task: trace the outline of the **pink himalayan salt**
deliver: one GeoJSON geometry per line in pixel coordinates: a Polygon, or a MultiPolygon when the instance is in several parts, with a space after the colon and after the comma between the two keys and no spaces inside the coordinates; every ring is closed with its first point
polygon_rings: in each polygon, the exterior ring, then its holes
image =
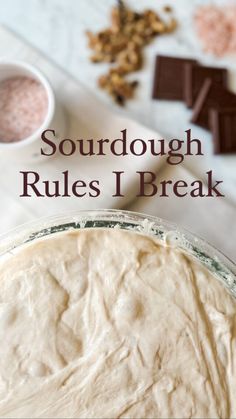
{"type": "Polygon", "coordinates": [[[200,6],[197,10],[195,17],[195,21],[197,33],[203,44],[204,50],[208,52],[212,53],[217,56],[222,56],[226,54],[236,54],[236,6],[219,7],[215,5],[208,5],[206,6],[200,6]]]}
{"type": "Polygon", "coordinates": [[[228,48],[229,53],[235,54],[236,52],[236,6],[226,7],[226,14],[228,21],[230,25],[232,35],[230,41],[228,48]]]}
{"type": "Polygon", "coordinates": [[[18,76],[6,79],[0,82],[0,142],[8,143],[9,142],[16,142],[24,139],[28,137],[36,131],[44,121],[48,107],[48,99],[46,91],[43,85],[39,82],[29,77],[18,76]]]}

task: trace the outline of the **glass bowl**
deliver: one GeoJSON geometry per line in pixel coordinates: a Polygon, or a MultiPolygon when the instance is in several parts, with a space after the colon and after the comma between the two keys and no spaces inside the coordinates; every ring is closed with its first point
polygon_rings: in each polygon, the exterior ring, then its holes
{"type": "Polygon", "coordinates": [[[48,236],[55,235],[66,231],[95,228],[117,228],[135,232],[154,237],[167,245],[178,247],[188,254],[192,256],[204,265],[215,275],[232,294],[236,298],[236,265],[218,250],[205,241],[174,224],[157,217],[147,215],[133,212],[117,210],[93,210],[89,211],[80,211],[72,212],[62,215],[41,218],[36,221],[23,225],[8,233],[0,236],[0,262],[4,257],[9,257],[25,245],[48,236]]]}

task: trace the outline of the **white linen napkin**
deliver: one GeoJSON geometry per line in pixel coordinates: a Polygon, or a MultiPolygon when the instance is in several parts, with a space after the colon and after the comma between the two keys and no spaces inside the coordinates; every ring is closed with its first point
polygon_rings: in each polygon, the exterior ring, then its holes
{"type": "MultiPolygon", "coordinates": [[[[81,158],[77,155],[67,158],[54,157],[42,163],[32,165],[22,163],[18,165],[9,159],[7,161],[0,154],[0,234],[23,223],[40,217],[72,210],[106,208],[125,208],[151,214],[168,219],[199,234],[235,260],[235,252],[236,228],[235,223],[236,209],[228,203],[226,199],[198,198],[177,198],[173,195],[168,198],[136,198],[138,178],[135,171],[147,171],[160,172],[163,179],[194,179],[192,174],[187,170],[178,166],[162,166],[165,159],[154,158],[149,153],[140,157],[127,156],[119,158],[110,153],[106,156],[81,158]],[[19,170],[37,170],[43,179],[56,180],[61,177],[60,173],[68,169],[73,180],[80,179],[89,181],[94,178],[100,178],[102,187],[102,194],[96,198],[33,198],[21,198],[21,179],[19,175],[19,170]],[[123,192],[125,196],[121,198],[113,198],[114,180],[111,175],[112,171],[126,171],[123,192]]],[[[0,57],[25,60],[39,67],[45,74],[51,82],[60,102],[63,103],[67,116],[66,137],[77,138],[98,138],[119,136],[120,131],[126,128],[130,139],[137,138],[149,139],[154,138],[162,138],[159,134],[129,119],[115,115],[89,92],[80,85],[70,76],[47,60],[38,52],[0,25],[0,57]]]]}
{"type": "MultiPolygon", "coordinates": [[[[236,211],[235,206],[230,204],[225,198],[213,198],[209,197],[197,198],[193,198],[188,196],[179,198],[172,194],[167,198],[163,197],[141,198],[133,202],[127,209],[134,211],[142,212],[160,217],[168,220],[198,235],[213,245],[231,259],[236,262],[236,211]]],[[[188,170],[180,166],[176,166],[174,170],[169,167],[165,167],[159,173],[159,179],[171,179],[173,182],[183,178],[189,184],[196,179],[188,170]]]]}
{"type": "MultiPolygon", "coordinates": [[[[78,154],[68,157],[58,155],[52,158],[45,158],[44,162],[30,164],[26,162],[17,163],[9,157],[6,162],[4,155],[0,155],[0,173],[1,213],[0,232],[36,217],[45,216],[70,210],[94,208],[121,208],[134,199],[137,192],[138,180],[136,172],[150,170],[157,171],[164,161],[148,153],[143,156],[138,157],[130,155],[118,157],[109,152],[106,156],[82,157],[78,154]],[[95,198],[87,196],[81,198],[75,197],[68,198],[64,197],[51,198],[37,197],[23,198],[19,196],[22,192],[23,176],[19,171],[37,171],[40,175],[42,180],[59,180],[63,178],[62,172],[68,170],[71,183],[79,179],[87,183],[96,178],[100,181],[101,195],[95,198]],[[111,174],[115,171],[125,171],[122,190],[124,197],[111,197],[115,192],[115,176],[111,174]],[[5,211],[11,207],[11,211],[5,211]]],[[[0,56],[9,59],[20,59],[36,65],[47,76],[53,87],[59,101],[63,107],[66,120],[66,126],[64,134],[59,132],[60,141],[66,138],[77,139],[104,138],[115,139],[121,136],[120,130],[127,129],[127,139],[132,140],[136,138],[150,139],[155,138],[160,138],[160,135],[136,122],[114,114],[90,93],[79,84],[70,76],[47,60],[38,52],[4,28],[0,26],[0,56]]],[[[42,193],[42,183],[39,187],[42,193]]],[[[57,126],[51,127],[57,130],[57,126]]]]}

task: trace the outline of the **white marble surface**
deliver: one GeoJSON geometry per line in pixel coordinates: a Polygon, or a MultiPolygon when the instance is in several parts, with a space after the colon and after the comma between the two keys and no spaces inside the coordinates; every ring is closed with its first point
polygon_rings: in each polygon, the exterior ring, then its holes
{"type": "MultiPolygon", "coordinates": [[[[0,21],[30,44],[43,52],[45,56],[70,74],[95,95],[106,105],[115,112],[128,116],[154,129],[168,139],[176,137],[181,137],[186,129],[191,127],[195,136],[202,139],[204,147],[205,157],[199,165],[199,159],[188,161],[187,165],[194,177],[201,177],[204,170],[213,169],[218,179],[224,180],[224,190],[227,199],[206,202],[207,198],[196,203],[191,200],[179,202],[177,198],[159,202],[158,199],[144,199],[135,201],[129,208],[167,218],[198,233],[220,248],[235,261],[235,247],[236,189],[236,172],[235,168],[236,156],[222,157],[212,155],[211,137],[207,132],[189,124],[190,114],[182,103],[175,102],[158,102],[150,99],[150,95],[153,73],[153,61],[156,54],[161,53],[194,57],[205,63],[228,67],[231,73],[231,88],[236,91],[236,60],[231,58],[218,60],[214,58],[203,54],[194,34],[191,17],[196,4],[206,3],[206,0],[169,0],[167,4],[173,4],[178,18],[181,24],[180,28],[175,35],[161,37],[145,50],[146,64],[142,71],[133,76],[141,81],[136,99],[129,102],[125,109],[121,109],[112,103],[109,97],[97,88],[96,81],[98,75],[106,71],[106,65],[92,65],[89,61],[89,52],[86,46],[85,29],[101,29],[107,24],[110,7],[115,1],[107,0],[6,0],[0,0],[0,21]]],[[[138,4],[133,0],[129,0],[129,4],[140,10],[147,7],[151,7],[157,10],[168,1],[158,0],[139,0],[138,4]]],[[[219,4],[230,3],[230,1],[218,0],[219,4]]],[[[14,213],[18,211],[14,205],[14,213]]],[[[8,50],[5,45],[2,50],[8,50]]],[[[16,48],[18,55],[20,49],[16,48]]],[[[10,55],[14,55],[14,49],[10,55]]],[[[192,175],[186,172],[186,176],[192,175]]],[[[26,214],[29,218],[32,214],[26,214]]]]}
{"type": "MultiPolygon", "coordinates": [[[[194,57],[202,62],[219,66],[227,66],[231,72],[231,88],[236,91],[236,58],[229,58],[217,59],[203,53],[194,33],[192,18],[196,6],[200,4],[206,4],[207,0],[138,0],[129,0],[128,4],[139,10],[150,7],[157,10],[161,9],[162,5],[173,5],[177,17],[180,23],[180,27],[176,34],[160,37],[146,48],[145,57],[146,62],[142,71],[133,76],[141,82],[135,100],[129,102],[125,109],[121,109],[112,103],[109,97],[96,87],[96,80],[99,75],[106,71],[106,64],[92,65],[89,61],[89,52],[86,45],[85,29],[97,30],[107,25],[108,21],[110,8],[116,1],[112,0],[0,0],[0,22],[4,24],[40,50],[48,57],[70,73],[109,106],[117,112],[127,115],[160,132],[163,136],[168,138],[181,137],[186,129],[191,127],[195,136],[202,139],[204,147],[205,158],[203,168],[214,169],[217,177],[224,180],[224,190],[228,199],[236,203],[236,172],[235,168],[236,156],[213,156],[211,138],[208,132],[191,125],[189,121],[190,113],[183,104],[176,102],[154,101],[150,99],[150,95],[153,75],[153,63],[155,55],[159,53],[194,57]]],[[[197,176],[201,176],[202,168],[190,161],[188,166],[197,176]]],[[[235,0],[212,0],[221,5],[235,2],[235,0]]]]}

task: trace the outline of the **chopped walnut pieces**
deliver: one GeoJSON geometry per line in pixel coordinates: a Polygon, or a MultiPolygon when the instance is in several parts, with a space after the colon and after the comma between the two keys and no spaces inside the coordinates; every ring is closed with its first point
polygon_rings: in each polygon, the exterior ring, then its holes
{"type": "MultiPolygon", "coordinates": [[[[124,6],[123,2],[120,2],[120,7],[113,7],[111,14],[111,27],[94,34],[90,31],[87,31],[88,43],[93,52],[90,60],[94,63],[106,62],[115,64],[107,74],[101,76],[98,81],[98,85],[109,93],[119,105],[124,105],[126,100],[132,98],[138,83],[137,81],[127,81],[125,76],[130,73],[141,69],[143,65],[143,50],[144,46],[149,44],[157,35],[173,32],[177,26],[177,22],[172,16],[167,22],[162,19],[159,14],[149,9],[141,13],[138,13],[124,6]]],[[[166,6],[165,11],[170,14],[171,10],[166,6]]]]}
{"type": "Polygon", "coordinates": [[[163,7],[164,12],[169,13],[173,12],[172,11],[172,7],[167,5],[163,7]]]}
{"type": "Polygon", "coordinates": [[[176,19],[175,18],[171,18],[170,22],[167,25],[167,33],[171,33],[176,30],[176,29],[178,25],[178,23],[176,19]]]}

